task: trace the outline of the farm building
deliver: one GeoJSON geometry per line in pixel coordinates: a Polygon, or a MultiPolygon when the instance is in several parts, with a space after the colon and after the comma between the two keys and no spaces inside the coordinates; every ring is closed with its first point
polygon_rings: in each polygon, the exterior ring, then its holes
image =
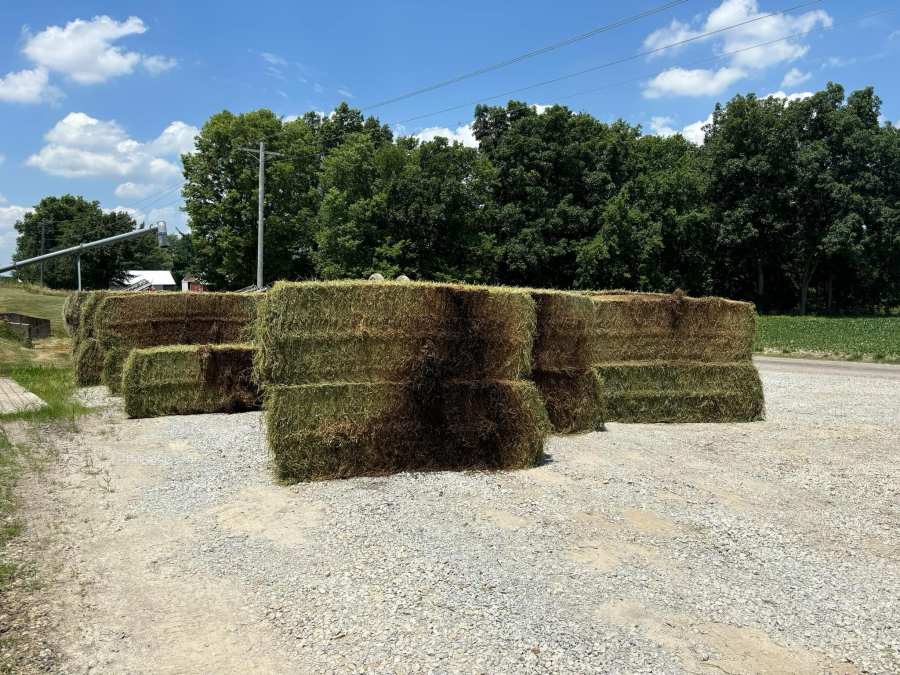
{"type": "Polygon", "coordinates": [[[116,285],[116,288],[122,290],[139,291],[143,290],[154,291],[173,291],[177,290],[177,286],[171,272],[167,270],[128,270],[126,279],[124,283],[116,285]]]}

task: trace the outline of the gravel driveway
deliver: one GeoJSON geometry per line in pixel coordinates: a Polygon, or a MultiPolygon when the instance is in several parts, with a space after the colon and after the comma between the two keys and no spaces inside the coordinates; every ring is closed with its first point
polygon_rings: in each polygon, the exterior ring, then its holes
{"type": "MultiPolygon", "coordinates": [[[[116,406],[85,419],[80,433],[56,440],[61,459],[25,493],[33,540],[47,541],[49,564],[62,672],[676,672],[899,672],[900,663],[900,379],[866,377],[864,373],[799,373],[768,364],[762,368],[769,420],[743,425],[610,425],[609,432],[550,439],[546,465],[520,472],[409,474],[284,487],[273,481],[257,413],[127,420],[116,406]]],[[[103,403],[96,389],[84,394],[103,403]]]]}

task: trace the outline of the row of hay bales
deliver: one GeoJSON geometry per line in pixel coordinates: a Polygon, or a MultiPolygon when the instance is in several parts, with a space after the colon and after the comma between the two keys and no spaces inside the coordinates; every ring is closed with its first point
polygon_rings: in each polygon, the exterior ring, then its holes
{"type": "Polygon", "coordinates": [[[414,469],[525,467],[539,460],[547,431],[564,433],[603,429],[604,422],[719,422],[760,420],[764,411],[761,384],[750,357],[755,321],[753,305],[719,299],[619,292],[593,293],[438,284],[378,282],[279,282],[261,305],[262,294],[141,294],[101,292],[75,296],[65,308],[66,322],[73,334],[79,384],[104,383],[123,396],[130,416],[234,411],[257,408],[264,393],[269,443],[283,479],[307,480],[414,469]]]}
{"type": "Polygon", "coordinates": [[[105,383],[113,393],[124,393],[126,408],[132,416],[225,411],[259,407],[259,393],[252,379],[253,347],[243,344],[251,335],[261,294],[205,293],[140,293],[96,291],[72,295],[64,307],[64,321],[72,335],[76,380],[81,387],[105,383]],[[132,364],[128,377],[123,377],[126,361],[132,364]]]}
{"type": "Polygon", "coordinates": [[[680,294],[586,293],[422,283],[375,282],[278,283],[265,301],[257,325],[256,376],[265,393],[269,442],[283,479],[308,480],[401,470],[472,467],[512,468],[530,466],[540,458],[544,435],[551,429],[563,433],[602,429],[605,422],[734,422],[761,419],[764,410],[761,383],[750,358],[755,319],[752,305],[712,298],[690,299],[680,294]]]}

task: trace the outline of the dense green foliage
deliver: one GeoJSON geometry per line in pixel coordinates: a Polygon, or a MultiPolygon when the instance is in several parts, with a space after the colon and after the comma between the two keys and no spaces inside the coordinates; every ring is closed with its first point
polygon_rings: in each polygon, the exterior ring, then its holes
{"type": "MultiPolygon", "coordinates": [[[[360,278],[377,271],[390,278],[402,273],[415,279],[507,284],[553,288],[615,288],[667,292],[679,288],[692,295],[719,295],[754,301],[762,312],[891,312],[900,302],[900,130],[879,122],[881,102],[870,87],[847,96],[839,85],[831,84],[803,101],[740,95],[714,109],[703,146],[694,145],[679,135],[666,138],[642,135],[640,127],[620,121],[609,124],[559,105],[541,110],[515,100],[504,107],[477,106],[472,128],[478,147],[394,136],[388,127],[343,103],[328,115],[311,112],[299,118],[279,118],[269,110],[212,115],[197,138],[195,152],[183,156],[186,209],[193,230],[167,251],[137,251],[126,245],[85,255],[86,287],[104,287],[140,256],[145,268],[155,254],[178,275],[193,271],[218,290],[238,289],[255,282],[258,171],[256,157],[247,151],[264,139],[273,156],[266,165],[265,279],[360,278]]],[[[19,223],[19,258],[37,253],[40,221],[59,223],[48,237],[48,249],[133,227],[127,216],[102,213],[96,204],[69,196],[46,199],[19,223]]],[[[46,278],[52,286],[73,286],[74,264],[63,260],[50,266],[46,278]]],[[[34,279],[36,268],[21,274],[34,279]]]]}
{"type": "MultiPolygon", "coordinates": [[[[135,229],[135,221],[125,212],[104,213],[96,201],[90,202],[79,196],[65,195],[61,197],[45,197],[14,226],[18,234],[16,250],[13,259],[17,261],[98,239],[120,234],[135,229]]],[[[171,255],[158,247],[155,237],[148,236],[86,251],[81,256],[83,289],[106,288],[112,283],[123,280],[127,269],[170,269],[172,264],[171,255]]],[[[65,256],[44,263],[44,284],[52,288],[74,288],[78,286],[75,256],[65,256]]],[[[27,282],[38,282],[41,273],[39,264],[17,270],[16,277],[27,282]]]]}
{"type": "Polygon", "coordinates": [[[523,103],[476,108],[472,131],[480,147],[393,137],[387,128],[343,104],[328,117],[313,113],[286,122],[265,109],[241,115],[224,112],[211,117],[198,138],[198,152],[185,156],[185,194],[194,232],[194,269],[218,288],[235,288],[251,284],[255,270],[256,160],[243,150],[264,138],[277,153],[267,172],[266,279],[359,278],[374,272],[424,279],[498,283],[555,288],[622,288],[645,291],[682,289],[693,295],[716,294],[755,301],[762,310],[831,311],[892,308],[900,301],[900,131],[879,124],[880,101],[869,88],[845,97],[841,86],[832,84],[805,101],[740,95],[715,110],[702,147],[680,137],[642,136],[640,128],[620,121],[609,124],[558,105],[541,111],[523,103]]]}
{"type": "Polygon", "coordinates": [[[773,315],[759,317],[757,324],[757,334],[754,346],[754,351],[789,354],[816,354],[827,357],[858,359],[870,359],[900,362],[900,317],[806,317],[773,315]]]}

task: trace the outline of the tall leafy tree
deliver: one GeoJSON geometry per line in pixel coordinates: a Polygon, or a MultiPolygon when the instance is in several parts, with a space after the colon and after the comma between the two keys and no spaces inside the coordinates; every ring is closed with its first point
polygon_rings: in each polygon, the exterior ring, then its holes
{"type": "Polygon", "coordinates": [[[218,289],[233,289],[252,284],[256,277],[258,167],[257,158],[246,150],[257,147],[260,140],[265,140],[267,149],[281,154],[267,160],[265,199],[265,281],[308,276],[312,273],[313,223],[318,200],[317,181],[319,154],[314,133],[304,120],[284,122],[267,109],[238,115],[225,111],[212,116],[204,125],[196,140],[196,151],[183,156],[185,183],[183,190],[187,214],[190,218],[196,266],[208,283],[218,289]]]}
{"type": "MultiPolygon", "coordinates": [[[[42,226],[44,233],[44,253],[131,231],[136,227],[134,220],[124,212],[103,213],[97,201],[90,202],[79,196],[65,195],[61,197],[46,197],[14,225],[18,233],[16,250],[12,259],[17,261],[41,255],[42,226]]],[[[86,289],[101,289],[124,279],[126,270],[135,265],[135,261],[156,245],[154,237],[147,235],[147,241],[140,239],[87,250],[81,254],[82,287],[86,289]]],[[[77,288],[76,260],[74,256],[65,256],[44,263],[44,283],[53,288],[77,288]]],[[[41,276],[38,264],[17,270],[17,276],[26,281],[37,282],[41,276]]]]}
{"type": "Polygon", "coordinates": [[[511,102],[504,108],[477,107],[473,128],[482,151],[495,167],[494,196],[497,216],[490,234],[496,243],[499,280],[509,283],[565,288],[573,285],[579,273],[579,251],[599,230],[605,204],[631,175],[634,169],[633,156],[639,129],[622,122],[607,125],[586,114],[576,114],[562,106],[554,106],[540,113],[524,103],[511,102]]]}
{"type": "Polygon", "coordinates": [[[395,144],[380,144],[368,134],[357,132],[325,159],[322,173],[323,199],[319,214],[319,273],[328,278],[365,276],[375,271],[391,276],[401,273],[423,279],[486,280],[490,275],[491,259],[483,253],[490,246],[484,235],[484,219],[489,208],[491,167],[475,150],[442,139],[420,144],[413,139],[402,139],[395,144]]]}

